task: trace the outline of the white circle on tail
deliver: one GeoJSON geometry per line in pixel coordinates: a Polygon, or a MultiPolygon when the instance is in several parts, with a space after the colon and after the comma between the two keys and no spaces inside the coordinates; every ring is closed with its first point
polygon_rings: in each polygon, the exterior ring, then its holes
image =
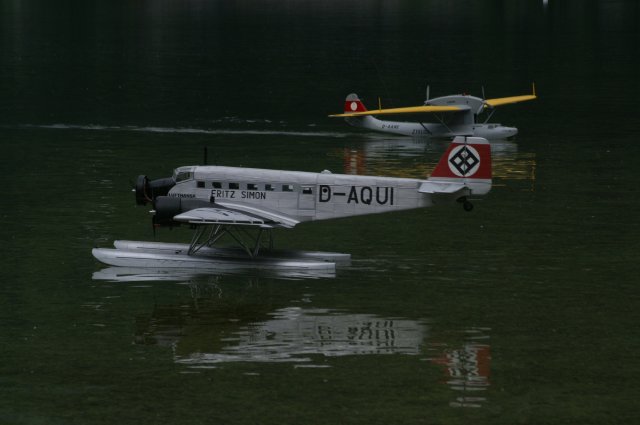
{"type": "Polygon", "coordinates": [[[358,107],[357,102],[353,101],[355,102],[351,102],[350,107],[350,108],[352,111],[356,111],[358,107]]]}
{"type": "Polygon", "coordinates": [[[459,177],[471,177],[477,172],[480,166],[480,156],[476,149],[468,145],[461,145],[452,149],[448,157],[448,165],[452,173],[459,177]]]}

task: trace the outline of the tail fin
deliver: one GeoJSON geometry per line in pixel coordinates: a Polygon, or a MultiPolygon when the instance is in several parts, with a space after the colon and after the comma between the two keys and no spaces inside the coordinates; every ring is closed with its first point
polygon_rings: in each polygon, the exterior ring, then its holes
{"type": "Polygon", "coordinates": [[[359,98],[357,94],[351,93],[346,97],[344,107],[344,113],[362,112],[366,112],[367,109],[359,98]]]}
{"type": "Polygon", "coordinates": [[[420,191],[428,193],[454,193],[464,189],[470,195],[484,195],[490,191],[492,182],[491,150],[489,142],[485,138],[475,137],[457,136],[443,155],[427,182],[421,186],[420,191]]]}
{"type": "Polygon", "coordinates": [[[471,180],[491,180],[492,176],[491,157],[490,144],[486,139],[479,137],[473,137],[457,136],[450,145],[431,175],[431,179],[447,178],[471,180]]]}

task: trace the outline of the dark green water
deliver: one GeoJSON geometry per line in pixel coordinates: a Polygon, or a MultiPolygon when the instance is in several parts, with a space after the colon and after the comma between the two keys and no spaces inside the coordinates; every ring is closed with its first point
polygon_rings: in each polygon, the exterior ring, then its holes
{"type": "MultiPolygon", "coordinates": [[[[0,7],[0,165],[4,175],[0,219],[0,424],[283,423],[573,424],[632,423],[638,414],[640,360],[638,262],[640,255],[637,185],[639,159],[637,101],[640,95],[640,6],[634,1],[550,1],[546,7],[542,1],[398,1],[216,2],[212,1],[64,2],[2,1],[0,7]],[[521,129],[516,141],[494,144],[494,190],[469,215],[460,208],[439,208],[307,224],[276,234],[280,247],[351,252],[354,263],[332,277],[295,279],[253,272],[120,281],[97,279],[105,269],[90,256],[92,246],[109,246],[114,239],[154,240],[146,208],[135,208],[130,183],[137,175],[166,176],[176,166],[199,163],[205,145],[211,162],[223,165],[424,177],[446,147],[443,143],[367,134],[325,117],[341,110],[344,96],[354,90],[372,106],[379,96],[387,107],[421,103],[427,83],[433,96],[465,91],[495,97],[527,93],[534,80],[540,99],[499,109],[493,120],[521,129]]],[[[191,237],[187,229],[159,232],[160,240],[185,241],[191,237]]]]}

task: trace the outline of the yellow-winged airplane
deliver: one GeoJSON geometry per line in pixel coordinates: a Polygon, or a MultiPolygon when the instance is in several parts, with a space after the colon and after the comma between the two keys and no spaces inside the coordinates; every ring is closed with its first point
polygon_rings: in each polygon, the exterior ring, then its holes
{"type": "Polygon", "coordinates": [[[341,117],[352,126],[364,128],[376,131],[409,136],[443,138],[452,138],[456,136],[474,136],[492,140],[513,138],[518,132],[517,128],[502,126],[501,124],[488,122],[495,111],[494,107],[537,99],[534,83],[531,94],[490,99],[486,99],[464,94],[445,96],[429,99],[429,88],[427,88],[427,98],[424,105],[408,107],[392,108],[382,108],[380,102],[377,110],[368,110],[355,93],[350,94],[345,98],[344,113],[329,115],[329,117],[341,117]],[[388,121],[379,119],[373,116],[384,115],[403,115],[406,114],[433,114],[438,122],[420,122],[388,121]],[[480,122],[479,115],[489,110],[488,115],[484,121],[480,122]]]}

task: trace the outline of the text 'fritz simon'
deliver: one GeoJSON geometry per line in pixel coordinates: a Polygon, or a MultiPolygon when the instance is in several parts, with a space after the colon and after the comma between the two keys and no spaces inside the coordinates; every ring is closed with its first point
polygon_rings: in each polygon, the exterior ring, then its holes
{"type": "Polygon", "coordinates": [[[262,200],[266,199],[266,192],[250,191],[240,191],[240,197],[235,196],[238,191],[234,190],[211,190],[211,197],[215,198],[234,199],[257,199],[262,200]]]}

